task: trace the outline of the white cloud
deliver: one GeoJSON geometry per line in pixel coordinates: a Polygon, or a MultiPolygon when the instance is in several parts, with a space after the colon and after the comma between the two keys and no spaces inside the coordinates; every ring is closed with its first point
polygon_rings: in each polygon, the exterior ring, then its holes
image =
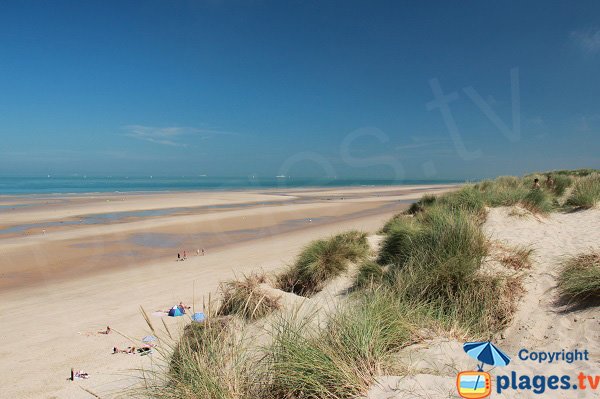
{"type": "Polygon", "coordinates": [[[219,135],[231,135],[235,133],[206,128],[182,127],[157,127],[138,125],[127,125],[122,128],[127,131],[126,136],[162,145],[181,147],[186,147],[188,144],[182,140],[185,137],[195,136],[196,139],[207,139],[219,135]]]}
{"type": "Polygon", "coordinates": [[[585,52],[589,54],[596,53],[600,51],[600,30],[596,29],[589,29],[587,30],[579,30],[571,32],[570,35],[571,39],[585,52]]]}

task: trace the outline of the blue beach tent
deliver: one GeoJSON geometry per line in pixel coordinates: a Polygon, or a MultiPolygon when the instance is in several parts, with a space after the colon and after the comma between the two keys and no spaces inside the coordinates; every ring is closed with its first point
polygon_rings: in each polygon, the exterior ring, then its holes
{"type": "Polygon", "coordinates": [[[177,316],[183,316],[183,314],[179,308],[178,307],[175,307],[171,308],[168,314],[168,316],[176,317],[177,316]]]}

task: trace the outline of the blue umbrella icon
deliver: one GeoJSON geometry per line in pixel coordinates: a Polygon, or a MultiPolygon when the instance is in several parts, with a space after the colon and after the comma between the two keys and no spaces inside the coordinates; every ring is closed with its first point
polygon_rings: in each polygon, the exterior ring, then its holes
{"type": "MultiPolygon", "coordinates": [[[[466,353],[473,358],[481,362],[481,365],[478,366],[479,371],[483,371],[483,365],[486,364],[494,366],[505,366],[509,364],[511,359],[497,347],[489,341],[485,342],[468,342],[463,344],[463,348],[466,353]]],[[[477,386],[479,379],[479,375],[474,385],[477,386]]]]}
{"type": "Polygon", "coordinates": [[[486,364],[494,366],[505,366],[509,364],[511,359],[495,345],[489,341],[485,342],[468,342],[463,345],[463,349],[468,355],[481,362],[479,369],[482,370],[483,364],[486,364]]]}

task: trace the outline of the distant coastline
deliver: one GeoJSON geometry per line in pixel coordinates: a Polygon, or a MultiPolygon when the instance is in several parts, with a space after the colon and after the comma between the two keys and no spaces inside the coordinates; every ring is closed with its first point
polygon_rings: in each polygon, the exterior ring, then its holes
{"type": "Polygon", "coordinates": [[[181,191],[205,191],[260,189],[273,189],[340,187],[377,186],[446,184],[463,183],[463,180],[405,180],[383,179],[352,179],[316,178],[246,177],[211,177],[207,176],[181,177],[87,177],[80,176],[71,177],[0,177],[0,195],[55,194],[111,193],[118,192],[158,192],[181,191]]]}

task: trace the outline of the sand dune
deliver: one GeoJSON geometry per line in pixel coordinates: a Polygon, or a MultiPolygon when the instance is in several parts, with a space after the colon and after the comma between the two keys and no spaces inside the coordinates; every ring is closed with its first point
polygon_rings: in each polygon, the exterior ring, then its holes
{"type": "MultiPolygon", "coordinates": [[[[556,281],[561,262],[569,256],[600,249],[600,210],[594,209],[571,213],[554,213],[544,218],[526,213],[522,216],[512,216],[520,212],[513,212],[511,208],[495,208],[490,210],[484,228],[489,238],[510,246],[525,246],[533,249],[531,269],[525,277],[524,284],[526,291],[511,325],[495,342],[512,357],[512,363],[504,369],[498,367],[491,373],[506,375],[513,371],[520,375],[570,375],[574,381],[579,372],[597,375],[600,364],[600,354],[597,350],[600,339],[600,320],[597,308],[575,311],[569,311],[557,304],[556,281]],[[517,356],[518,351],[524,348],[532,351],[555,351],[579,349],[588,349],[592,354],[588,362],[563,363],[550,365],[520,360],[517,356]]],[[[371,399],[399,399],[426,398],[431,399],[458,398],[455,386],[455,377],[459,371],[475,369],[477,364],[462,351],[462,342],[444,339],[440,339],[409,347],[401,356],[409,376],[382,376],[367,397],[371,399]]],[[[545,393],[554,398],[587,398],[598,397],[594,391],[580,391],[575,395],[570,391],[557,390],[545,393]]],[[[507,390],[501,396],[511,398],[532,398],[541,396],[530,392],[507,390]]]]}

